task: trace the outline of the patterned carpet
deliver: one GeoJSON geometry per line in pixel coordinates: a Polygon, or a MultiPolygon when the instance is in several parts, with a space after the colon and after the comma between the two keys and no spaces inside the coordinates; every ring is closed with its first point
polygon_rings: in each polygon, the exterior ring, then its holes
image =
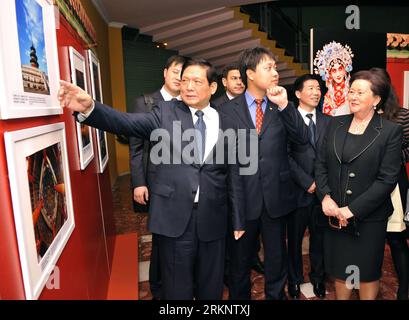
{"type": "MultiPolygon", "coordinates": [[[[139,236],[139,258],[140,264],[145,261],[149,261],[151,247],[150,234],[147,228],[147,214],[134,213],[131,200],[130,181],[129,175],[125,175],[118,178],[113,189],[114,212],[116,232],[118,234],[137,232],[139,236]]],[[[381,288],[378,297],[379,300],[394,300],[397,289],[397,277],[392,262],[389,248],[386,244],[385,249],[385,254],[383,268],[383,275],[381,279],[381,288]]],[[[251,276],[252,282],[252,299],[259,300],[264,300],[264,277],[253,271],[251,276]]],[[[151,299],[148,281],[141,281],[139,288],[139,298],[143,300],[147,300],[151,299]]],[[[327,295],[325,300],[335,300],[335,295],[333,281],[327,278],[327,295]]],[[[304,277],[306,282],[309,282],[308,278],[309,262],[308,255],[304,255],[304,277]]],[[[300,300],[314,300],[319,298],[314,297],[308,298],[303,293],[300,300]]],[[[223,298],[227,299],[229,289],[225,288],[223,298]]],[[[354,290],[353,299],[358,299],[358,294],[354,290]]],[[[307,292],[307,285],[305,291],[302,285],[302,293],[307,292]]],[[[144,268],[148,267],[148,263],[144,263],[144,268]]]]}

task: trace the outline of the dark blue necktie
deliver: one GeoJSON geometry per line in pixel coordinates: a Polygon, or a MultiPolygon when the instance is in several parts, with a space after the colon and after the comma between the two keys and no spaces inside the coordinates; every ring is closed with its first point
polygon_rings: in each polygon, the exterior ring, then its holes
{"type": "Polygon", "coordinates": [[[310,132],[310,141],[313,146],[315,146],[316,140],[316,126],[313,120],[313,114],[311,113],[309,113],[306,115],[308,119],[309,117],[309,123],[308,127],[310,132]]]}
{"type": "Polygon", "coordinates": [[[205,146],[206,134],[206,125],[203,118],[204,113],[200,110],[196,110],[195,114],[198,118],[194,126],[200,133],[202,137],[196,137],[197,144],[199,152],[199,156],[202,163],[204,159],[205,146]]]}

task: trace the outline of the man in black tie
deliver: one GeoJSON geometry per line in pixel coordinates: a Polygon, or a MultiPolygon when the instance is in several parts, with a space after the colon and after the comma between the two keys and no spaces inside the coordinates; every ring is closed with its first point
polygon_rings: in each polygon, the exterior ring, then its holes
{"type": "Polygon", "coordinates": [[[302,145],[289,142],[290,161],[293,179],[296,185],[295,189],[297,209],[288,216],[287,234],[288,242],[288,263],[289,267],[288,284],[288,292],[291,297],[295,299],[299,298],[300,294],[300,284],[304,282],[303,271],[302,248],[303,236],[308,226],[310,237],[309,255],[311,270],[309,277],[313,287],[314,294],[322,299],[325,295],[324,269],[323,262],[323,231],[317,224],[317,216],[321,211],[321,206],[319,201],[315,194],[316,185],[315,184],[314,171],[315,159],[324,137],[326,129],[331,117],[327,116],[316,110],[321,98],[320,84],[316,76],[307,74],[300,77],[295,81],[294,86],[296,96],[299,100],[298,110],[309,130],[309,143],[302,145]]]}
{"type": "Polygon", "coordinates": [[[78,120],[112,133],[140,137],[157,141],[151,152],[151,161],[156,163],[155,182],[150,188],[150,202],[148,227],[151,232],[158,235],[162,282],[162,299],[221,299],[223,291],[223,276],[225,241],[228,217],[232,219],[235,239],[239,239],[244,233],[245,220],[242,210],[242,182],[237,161],[231,161],[238,158],[235,139],[227,139],[219,132],[238,127],[231,119],[210,107],[210,98],[217,88],[217,73],[208,61],[195,59],[186,61],[181,72],[181,101],[160,102],[150,113],[122,113],[95,101],[82,89],[62,80],[58,96],[61,105],[73,109],[78,120]],[[196,151],[191,156],[191,145],[201,148],[199,157],[196,151]],[[203,140],[195,139],[187,141],[193,132],[203,140]],[[232,206],[230,214],[227,205],[229,200],[232,206]]]}
{"type": "MultiPolygon", "coordinates": [[[[134,208],[135,212],[148,212],[149,208],[149,186],[153,184],[155,176],[155,165],[149,161],[149,154],[151,145],[149,141],[136,137],[129,137],[130,166],[131,172],[131,183],[133,192],[134,208]]],[[[145,94],[135,99],[134,112],[139,113],[150,112],[154,106],[157,106],[160,101],[170,101],[174,99],[180,100],[180,75],[185,59],[183,56],[173,55],[167,61],[163,71],[164,83],[161,89],[151,94],[145,94]]],[[[153,300],[157,300],[161,295],[161,281],[158,243],[156,234],[152,234],[152,243],[149,270],[149,280],[150,288],[153,300]]]]}

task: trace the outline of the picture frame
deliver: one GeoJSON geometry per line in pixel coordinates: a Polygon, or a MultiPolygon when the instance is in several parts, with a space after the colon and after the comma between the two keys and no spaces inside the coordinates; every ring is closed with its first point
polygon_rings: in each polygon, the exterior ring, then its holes
{"type": "Polygon", "coordinates": [[[404,80],[403,97],[403,107],[407,109],[409,109],[409,71],[404,71],[404,80]]]}
{"type": "MultiPolygon", "coordinates": [[[[81,170],[85,169],[94,157],[94,150],[92,140],[92,128],[82,123],[76,122],[77,136],[78,145],[79,149],[80,161],[80,166],[81,170]]],[[[71,72],[71,82],[76,85],[80,87],[84,90],[89,93],[89,89],[88,85],[86,69],[85,58],[76,50],[72,47],[69,47],[70,64],[71,72]]]]}
{"type": "Polygon", "coordinates": [[[18,246],[26,299],[30,300],[38,298],[55,266],[75,227],[66,142],[65,126],[63,122],[9,132],[4,134],[11,195],[18,246]]]}
{"type": "Polygon", "coordinates": [[[60,78],[56,35],[55,9],[52,0],[6,0],[0,2],[0,119],[7,119],[31,117],[60,114],[64,113],[57,99],[60,78]]]}
{"type": "MultiPolygon", "coordinates": [[[[88,50],[88,57],[90,73],[92,94],[93,99],[102,103],[103,103],[102,85],[101,80],[100,63],[97,57],[92,50],[88,50]]],[[[109,157],[108,152],[107,135],[104,131],[99,129],[95,129],[96,133],[97,143],[98,149],[98,153],[99,173],[103,173],[107,165],[109,157]]]]}

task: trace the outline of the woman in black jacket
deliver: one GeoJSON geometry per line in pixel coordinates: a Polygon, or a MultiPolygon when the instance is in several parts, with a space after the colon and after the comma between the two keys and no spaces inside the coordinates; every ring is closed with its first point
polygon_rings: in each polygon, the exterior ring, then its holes
{"type": "Polygon", "coordinates": [[[321,201],[324,214],[328,216],[331,227],[324,232],[324,261],[326,273],[334,277],[337,299],[343,300],[349,299],[353,288],[359,288],[360,299],[369,300],[375,299],[379,290],[379,281],[381,274],[388,217],[393,213],[393,207],[389,197],[399,178],[402,137],[402,127],[382,117],[376,112],[387,104],[391,85],[371,71],[360,71],[352,76],[348,98],[351,114],[332,118],[322,149],[316,163],[316,174],[317,194],[321,201]]]}

